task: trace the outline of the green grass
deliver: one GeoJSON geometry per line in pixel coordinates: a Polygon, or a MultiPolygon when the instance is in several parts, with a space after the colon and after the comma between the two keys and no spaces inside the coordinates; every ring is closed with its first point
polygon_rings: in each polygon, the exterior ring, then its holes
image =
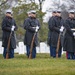
{"type": "Polygon", "coordinates": [[[23,55],[15,54],[15,58],[11,59],[6,60],[8,59],[3,59],[2,55],[0,55],[0,75],[75,75],[75,60],[67,60],[65,57],[65,55],[62,56],[62,58],[52,58],[48,55],[50,54],[37,54],[37,57],[34,59],[29,59],[25,56],[27,55],[23,55]]]}

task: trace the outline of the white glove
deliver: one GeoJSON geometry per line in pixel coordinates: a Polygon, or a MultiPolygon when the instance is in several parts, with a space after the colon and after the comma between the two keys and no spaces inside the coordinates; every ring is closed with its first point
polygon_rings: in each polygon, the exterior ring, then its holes
{"type": "Polygon", "coordinates": [[[15,27],[14,24],[11,29],[11,31],[14,31],[15,27]]]}
{"type": "Polygon", "coordinates": [[[60,31],[61,32],[63,32],[64,28],[64,26],[61,26],[60,31]]]}
{"type": "Polygon", "coordinates": [[[39,26],[36,26],[35,32],[38,32],[39,28],[39,26]]]}
{"type": "Polygon", "coordinates": [[[60,32],[63,32],[63,29],[60,29],[60,32]]]}
{"type": "Polygon", "coordinates": [[[75,36],[75,32],[73,32],[73,36],[75,36]]]}

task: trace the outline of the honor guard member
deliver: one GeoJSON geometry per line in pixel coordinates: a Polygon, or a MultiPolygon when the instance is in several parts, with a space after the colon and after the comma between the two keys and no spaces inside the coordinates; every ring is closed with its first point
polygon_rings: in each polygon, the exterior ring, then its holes
{"type": "Polygon", "coordinates": [[[14,34],[14,32],[17,28],[16,23],[12,16],[12,10],[8,9],[7,11],[6,9],[6,13],[4,18],[2,22],[2,32],[3,30],[2,38],[2,46],[4,47],[3,56],[5,59],[6,57],[7,50],[9,38],[12,31],[12,34],[10,39],[9,52],[9,58],[14,58],[14,50],[16,47],[16,42],[14,34]]]}
{"type": "MultiPolygon", "coordinates": [[[[60,32],[63,32],[64,27],[62,27],[63,23],[63,20],[61,16],[61,10],[57,10],[56,15],[52,20],[53,21],[49,22],[50,36],[50,47],[52,48],[50,48],[52,51],[52,55],[54,59],[56,56],[56,52],[58,39],[60,32]]],[[[61,49],[61,44],[60,42],[60,47],[58,51],[58,57],[61,57],[62,50],[61,49]]]]}
{"type": "Polygon", "coordinates": [[[75,12],[72,10],[70,10],[69,13],[69,17],[66,19],[65,24],[66,32],[64,42],[64,51],[68,52],[67,53],[67,59],[75,59],[75,12]]]}
{"type": "Polygon", "coordinates": [[[38,44],[38,39],[37,34],[40,27],[40,24],[37,18],[36,17],[36,11],[34,10],[32,10],[28,13],[29,15],[27,19],[25,19],[24,24],[24,29],[26,30],[25,34],[24,43],[26,45],[27,55],[29,59],[31,45],[32,39],[35,33],[36,33],[36,34],[33,45],[32,54],[32,58],[35,58],[36,56],[36,47],[38,44]]]}
{"type": "Polygon", "coordinates": [[[47,43],[50,47],[50,56],[53,57],[53,49],[51,45],[51,33],[52,33],[49,27],[49,26],[51,26],[53,18],[54,19],[56,15],[56,10],[53,10],[52,13],[52,18],[51,16],[48,22],[48,28],[49,28],[48,35],[47,43]]]}

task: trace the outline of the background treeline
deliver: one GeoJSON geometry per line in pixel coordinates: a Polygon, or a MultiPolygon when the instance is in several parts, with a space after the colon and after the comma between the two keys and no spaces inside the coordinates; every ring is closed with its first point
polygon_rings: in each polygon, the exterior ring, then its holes
{"type": "MultiPolygon", "coordinates": [[[[38,34],[39,36],[39,41],[41,42],[42,41],[46,41],[48,36],[48,26],[47,22],[43,22],[43,18],[47,12],[51,12],[53,8],[57,8],[55,9],[61,8],[63,11],[63,15],[62,13],[63,18],[66,18],[67,16],[67,11],[71,9],[74,9],[75,7],[75,1],[73,0],[69,1],[71,0],[65,0],[65,3],[67,4],[61,4],[60,6],[60,0],[58,2],[54,0],[53,1],[52,7],[49,7],[46,12],[42,12],[42,7],[45,1],[46,0],[38,0],[39,4],[37,4],[35,0],[1,0],[0,3],[0,26],[2,21],[2,19],[3,19],[5,15],[3,14],[5,14],[5,10],[9,8],[11,8],[13,11],[13,16],[16,21],[16,23],[18,27],[18,29],[16,33],[17,42],[22,41],[23,41],[24,37],[25,31],[23,28],[23,23],[24,21],[27,17],[27,13],[28,11],[33,9],[37,11],[37,18],[39,19],[41,26],[41,28],[38,34]]],[[[2,33],[1,26],[0,27],[0,39],[1,41],[2,33]]],[[[47,20],[48,22],[48,19],[47,20]]]]}

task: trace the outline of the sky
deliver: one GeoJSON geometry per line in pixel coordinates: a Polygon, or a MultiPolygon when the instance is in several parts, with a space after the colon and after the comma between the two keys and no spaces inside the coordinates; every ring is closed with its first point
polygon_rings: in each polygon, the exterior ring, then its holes
{"type": "MultiPolygon", "coordinates": [[[[45,12],[46,12],[46,9],[50,7],[52,3],[52,0],[45,0],[42,7],[43,7],[42,11],[45,12]]],[[[60,1],[60,4],[62,4],[64,0],[57,0],[53,0],[59,2],[60,1]]],[[[35,0],[37,4],[38,2],[39,4],[38,0],[35,0]]]]}
{"type": "MultiPolygon", "coordinates": [[[[50,6],[52,2],[50,1],[52,0],[45,0],[42,5],[42,11],[45,12],[46,12],[46,11],[50,6]]],[[[45,20],[43,21],[46,21],[49,15],[50,17],[51,13],[47,12],[43,19],[45,20]]],[[[39,4],[38,0],[35,0],[37,4],[38,2],[39,4]]]]}
{"type": "MultiPolygon", "coordinates": [[[[48,20],[51,15],[51,11],[53,11],[48,9],[51,8],[54,10],[55,9],[52,4],[54,3],[52,1],[59,3],[61,5],[62,4],[67,5],[68,8],[69,6],[69,4],[68,3],[70,1],[68,0],[65,1],[65,0],[45,0],[42,4],[42,11],[47,13],[45,14],[44,19],[45,21],[48,20]],[[67,1],[68,1],[68,2],[65,2],[67,1]]],[[[37,4],[39,4],[39,0],[35,0],[37,4]]],[[[11,4],[12,5],[16,4],[15,3],[15,2],[11,4]]],[[[28,1],[30,0],[26,0],[28,1]]],[[[13,1],[14,1],[15,0],[13,0],[13,1]]],[[[67,8],[67,10],[68,10],[68,9],[67,8]]]]}
{"type": "MultiPolygon", "coordinates": [[[[46,13],[43,19],[44,19],[44,22],[48,21],[48,20],[51,15],[51,13],[46,10],[51,7],[52,7],[51,4],[52,4],[52,0],[45,0],[42,5],[42,11],[45,12],[46,12],[46,13]]],[[[66,0],[53,0],[59,2],[61,6],[61,4],[64,3],[62,2],[66,0]]],[[[38,2],[38,0],[34,0],[36,1],[37,4],[38,2]]]]}
{"type": "Polygon", "coordinates": [[[44,2],[42,11],[45,12],[46,12],[46,11],[50,6],[52,4],[51,0],[45,0],[45,2],[44,2]]]}
{"type": "MultiPolygon", "coordinates": [[[[51,16],[51,13],[47,11],[49,7],[50,8],[51,7],[52,9],[52,4],[51,6],[52,2],[53,1],[61,2],[59,3],[62,4],[64,0],[46,0],[42,3],[42,11],[47,13],[45,14],[44,18],[44,22],[45,21],[49,19],[49,16],[51,16]]],[[[39,0],[35,0],[37,4],[39,4],[39,0]]],[[[15,2],[14,1],[14,3],[15,3],[15,2]]],[[[49,11],[50,11],[50,10],[49,9],[49,11]]]]}
{"type": "MultiPolygon", "coordinates": [[[[51,0],[45,0],[42,5],[42,11],[45,12],[46,12],[46,11],[48,8],[49,6],[50,8],[51,2],[52,4],[51,0]]],[[[52,14],[48,12],[47,12],[44,17],[44,19],[43,17],[44,21],[45,23],[48,19],[48,17],[52,14]]],[[[37,2],[35,3],[39,3],[38,0],[34,0],[37,2]]]]}
{"type": "MultiPolygon", "coordinates": [[[[44,0],[46,1],[42,4],[43,6],[42,5],[43,10],[42,10],[44,13],[49,6],[51,2],[51,0],[44,0]]],[[[38,2],[39,4],[38,0],[35,0],[37,4],[38,2]]]]}

